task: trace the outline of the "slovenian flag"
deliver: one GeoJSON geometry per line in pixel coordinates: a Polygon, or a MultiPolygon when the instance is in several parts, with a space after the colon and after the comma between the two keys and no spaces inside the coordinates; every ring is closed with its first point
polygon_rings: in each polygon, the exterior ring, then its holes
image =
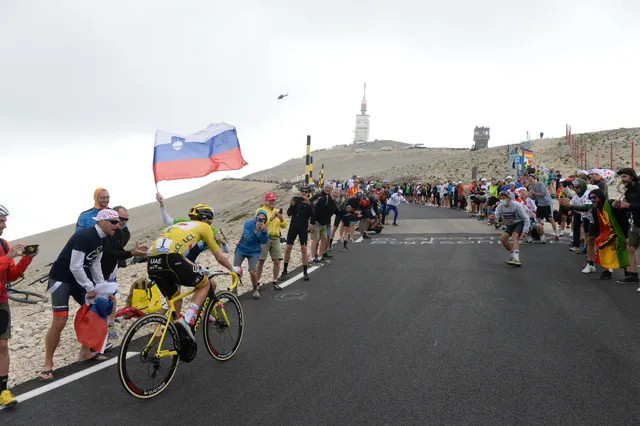
{"type": "Polygon", "coordinates": [[[239,169],[247,165],[242,156],[235,127],[225,123],[212,123],[205,129],[191,135],[183,136],[160,131],[156,131],[155,140],[153,167],[155,181],[202,177],[216,171],[233,170],[239,169]]]}

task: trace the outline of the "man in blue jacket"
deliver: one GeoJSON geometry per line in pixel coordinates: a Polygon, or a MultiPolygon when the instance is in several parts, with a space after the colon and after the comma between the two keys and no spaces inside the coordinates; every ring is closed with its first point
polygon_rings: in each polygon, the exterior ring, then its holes
{"type": "Polygon", "coordinates": [[[268,215],[265,210],[259,209],[254,219],[247,220],[244,225],[242,237],[236,246],[233,265],[241,268],[244,259],[248,259],[248,268],[253,288],[253,299],[259,299],[260,295],[258,287],[258,281],[257,266],[260,255],[262,251],[261,245],[266,244],[269,239],[266,223],[268,215]]]}

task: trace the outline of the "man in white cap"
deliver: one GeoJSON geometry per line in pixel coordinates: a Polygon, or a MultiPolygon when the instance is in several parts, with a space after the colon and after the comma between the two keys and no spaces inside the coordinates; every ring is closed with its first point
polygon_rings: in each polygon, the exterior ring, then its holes
{"type": "Polygon", "coordinates": [[[606,183],[602,177],[599,169],[592,169],[588,171],[588,174],[590,179],[590,183],[594,185],[598,186],[599,189],[603,191],[606,198],[607,200],[608,198],[608,187],[606,183]]]}
{"type": "MultiPolygon", "coordinates": [[[[98,212],[95,218],[96,224],[92,227],[79,230],[72,235],[53,264],[49,274],[48,291],[51,295],[53,314],[51,326],[46,335],[44,367],[39,374],[39,381],[50,381],[54,379],[53,370],[53,357],[60,340],[60,336],[67,322],[69,308],[68,304],[71,296],[81,306],[88,300],[96,297],[95,287],[105,282],[101,268],[102,253],[107,236],[113,235],[120,223],[118,213],[111,209],[103,209],[98,212]]],[[[107,359],[98,352],[91,352],[102,348],[89,348],[81,345],[79,356],[80,361],[94,360],[101,361],[107,359]]]]}

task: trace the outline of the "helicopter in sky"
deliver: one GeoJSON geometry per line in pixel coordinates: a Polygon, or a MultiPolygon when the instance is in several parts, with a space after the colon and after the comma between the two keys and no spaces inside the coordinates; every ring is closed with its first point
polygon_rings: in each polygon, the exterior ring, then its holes
{"type": "Polygon", "coordinates": [[[280,100],[288,96],[290,94],[286,93],[284,94],[280,94],[277,99],[280,100]]]}

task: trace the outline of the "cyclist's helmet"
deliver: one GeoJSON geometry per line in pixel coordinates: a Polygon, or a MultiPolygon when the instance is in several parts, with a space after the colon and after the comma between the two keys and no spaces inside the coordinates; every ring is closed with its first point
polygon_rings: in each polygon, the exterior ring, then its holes
{"type": "Polygon", "coordinates": [[[206,204],[196,204],[190,209],[189,214],[190,219],[195,220],[203,220],[207,219],[212,220],[214,217],[214,210],[206,204]]]}
{"type": "Polygon", "coordinates": [[[9,215],[9,211],[2,205],[0,205],[0,216],[7,216],[9,215]]]}

